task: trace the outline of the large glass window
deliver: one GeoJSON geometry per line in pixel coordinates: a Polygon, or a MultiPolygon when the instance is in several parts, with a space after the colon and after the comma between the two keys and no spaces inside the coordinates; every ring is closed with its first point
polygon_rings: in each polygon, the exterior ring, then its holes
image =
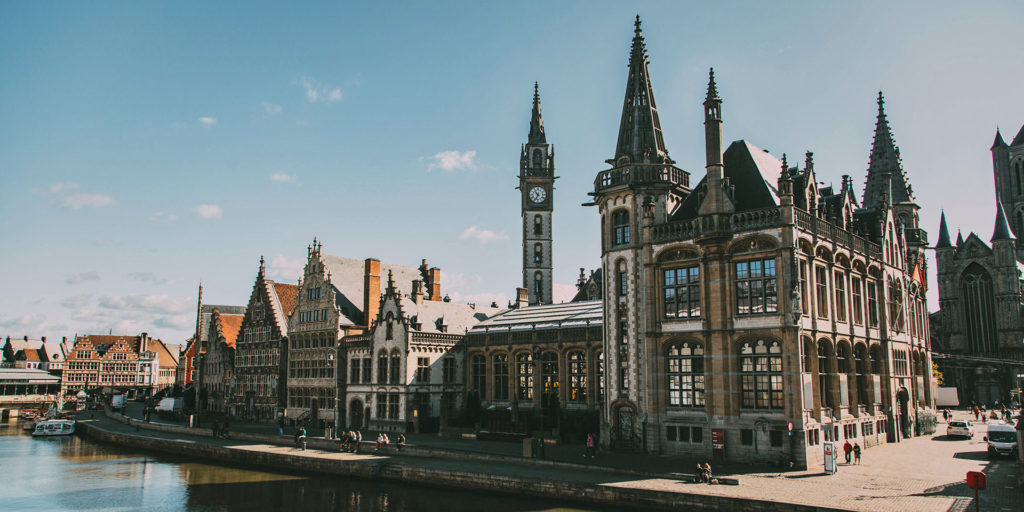
{"type": "Polygon", "coordinates": [[[533,399],[534,381],[534,365],[532,359],[532,355],[527,352],[519,354],[516,358],[517,392],[516,396],[518,400],[527,401],[533,399]]]}
{"type": "Polygon", "coordinates": [[[358,383],[360,380],[360,359],[350,359],[350,368],[349,383],[358,383]]]}
{"type": "Polygon", "coordinates": [[[385,384],[389,381],[387,380],[388,360],[387,353],[381,352],[378,357],[377,374],[377,384],[385,384]]]}
{"type": "Polygon", "coordinates": [[[836,321],[841,322],[846,322],[846,281],[845,274],[840,270],[835,270],[834,275],[835,305],[835,311],[836,321]]]}
{"type": "Polygon", "coordinates": [[[903,298],[902,283],[895,279],[891,279],[889,285],[889,315],[890,325],[895,332],[904,332],[905,327],[903,298]]]}
{"type": "Polygon", "coordinates": [[[704,351],[701,344],[679,343],[669,346],[667,356],[667,368],[669,399],[669,406],[678,407],[685,407],[702,406],[706,403],[704,393],[705,389],[703,355],[704,351]]]}
{"type": "Polygon", "coordinates": [[[421,383],[430,383],[430,359],[426,357],[418,357],[417,359],[416,380],[421,383]]]}
{"type": "Polygon", "coordinates": [[[740,348],[740,361],[742,404],[743,408],[772,409],[783,409],[783,390],[781,345],[776,341],[759,340],[743,343],[740,348]]]}
{"type": "Polygon", "coordinates": [[[811,299],[808,293],[808,264],[804,261],[800,261],[799,266],[800,293],[801,309],[803,315],[807,315],[809,312],[809,304],[811,299]]]}
{"type": "Polygon", "coordinates": [[[630,244],[630,237],[629,212],[625,210],[619,210],[613,213],[613,225],[615,245],[630,244]]]}
{"type": "Polygon", "coordinates": [[[499,400],[504,401],[509,399],[509,363],[507,354],[497,354],[493,356],[494,400],[499,400]]]}
{"type": "Polygon", "coordinates": [[[664,316],[667,318],[691,318],[700,317],[700,290],[699,267],[695,266],[683,268],[663,270],[664,316]]]}
{"type": "Polygon", "coordinates": [[[401,357],[397,350],[392,352],[390,359],[390,383],[402,383],[403,379],[401,373],[401,357]]]}
{"type": "Polygon", "coordinates": [[[550,406],[552,400],[557,400],[560,385],[558,361],[558,355],[554,352],[546,352],[541,355],[541,375],[543,390],[542,401],[542,405],[546,406],[550,406]]]}
{"type": "Polygon", "coordinates": [[[485,395],[487,378],[486,380],[486,361],[484,355],[473,355],[471,362],[472,382],[473,390],[479,393],[482,399],[485,395]]]}
{"type": "Polygon", "coordinates": [[[456,383],[456,368],[455,359],[452,357],[446,357],[442,360],[443,364],[442,368],[443,372],[443,382],[446,384],[456,383]]]}
{"type": "Polygon", "coordinates": [[[372,383],[372,357],[367,357],[362,360],[362,383],[372,383]]]}
{"type": "Polygon", "coordinates": [[[585,402],[587,390],[587,377],[586,358],[584,352],[580,351],[574,351],[567,354],[570,385],[568,400],[572,402],[585,402]]]}
{"type": "Polygon", "coordinates": [[[878,289],[877,282],[873,281],[867,281],[868,303],[868,318],[870,327],[878,327],[879,323],[878,308],[878,289]]]}
{"type": "Polygon", "coordinates": [[[827,271],[825,267],[819,266],[815,266],[815,281],[817,305],[817,316],[820,318],[827,318],[829,313],[828,298],[828,294],[827,271]]]}
{"type": "Polygon", "coordinates": [[[775,259],[754,260],[736,263],[736,289],[737,313],[741,315],[771,313],[777,312],[777,292],[775,259]]]}
{"type": "Polygon", "coordinates": [[[859,277],[852,277],[851,280],[852,304],[853,320],[856,325],[863,325],[863,293],[862,289],[863,285],[863,280],[859,277]]]}

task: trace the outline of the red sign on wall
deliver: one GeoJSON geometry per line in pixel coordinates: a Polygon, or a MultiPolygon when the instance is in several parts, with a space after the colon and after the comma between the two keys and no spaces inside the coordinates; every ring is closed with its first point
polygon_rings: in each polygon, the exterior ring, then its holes
{"type": "Polygon", "coordinates": [[[966,481],[968,488],[978,490],[984,490],[986,487],[986,476],[983,472],[975,471],[969,471],[966,475],[966,481]]]}
{"type": "Polygon", "coordinates": [[[724,458],[724,429],[712,429],[712,439],[713,456],[718,459],[724,458]]]}

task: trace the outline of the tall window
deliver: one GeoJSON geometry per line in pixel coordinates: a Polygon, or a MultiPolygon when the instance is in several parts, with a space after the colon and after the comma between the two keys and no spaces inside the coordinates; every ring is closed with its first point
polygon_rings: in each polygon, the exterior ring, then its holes
{"type": "Polygon", "coordinates": [[[390,359],[390,383],[402,383],[403,379],[401,373],[401,357],[397,350],[393,350],[390,359]]]}
{"type": "Polygon", "coordinates": [[[759,340],[743,343],[740,348],[740,361],[742,404],[743,408],[772,409],[783,409],[783,390],[781,345],[776,341],[759,340]]]}
{"type": "Polygon", "coordinates": [[[371,383],[372,379],[372,357],[367,357],[362,360],[362,383],[371,383]]]}
{"type": "Polygon", "coordinates": [[[863,293],[862,288],[863,282],[860,277],[852,277],[851,280],[852,302],[853,320],[856,325],[863,325],[863,293]]]}
{"type": "Polygon", "coordinates": [[[617,289],[617,294],[620,296],[625,296],[627,292],[627,277],[625,263],[620,261],[617,267],[617,277],[616,281],[617,289]]]}
{"type": "Polygon", "coordinates": [[[878,327],[879,323],[878,308],[878,285],[876,281],[866,281],[868,296],[868,313],[869,327],[878,327]]]}
{"type": "Polygon", "coordinates": [[[618,380],[620,393],[625,393],[629,388],[627,375],[629,362],[628,343],[628,330],[626,321],[619,321],[619,353],[618,358],[619,362],[618,373],[618,380]]]}
{"type": "Polygon", "coordinates": [[[821,398],[821,402],[823,406],[832,406],[831,383],[831,358],[832,352],[831,345],[824,340],[820,340],[817,347],[818,361],[819,394],[821,398]]]}
{"type": "Polygon", "coordinates": [[[504,401],[509,399],[509,366],[507,354],[497,354],[493,356],[494,400],[499,400],[504,401]]]}
{"type": "Polygon", "coordinates": [[[598,351],[596,357],[597,396],[598,402],[602,402],[605,396],[604,371],[605,367],[604,363],[605,363],[604,355],[603,351],[598,351]]]}
{"type": "Polygon", "coordinates": [[[482,399],[486,394],[486,384],[487,380],[486,375],[486,361],[484,356],[479,354],[473,356],[471,360],[472,384],[473,390],[478,392],[482,399]]]}
{"type": "Polygon", "coordinates": [[[456,370],[455,359],[452,357],[446,357],[442,360],[443,379],[443,383],[448,384],[455,383],[456,379],[456,370]]]}
{"type": "Polygon", "coordinates": [[[664,315],[668,318],[691,318],[700,317],[700,301],[699,266],[663,270],[664,296],[664,315]]]}
{"type": "Polygon", "coordinates": [[[538,243],[534,245],[534,262],[538,264],[542,263],[543,259],[542,248],[541,244],[538,243]]]}
{"type": "Polygon", "coordinates": [[[572,402],[585,402],[587,390],[587,362],[584,352],[580,351],[573,351],[568,354],[567,358],[570,387],[569,389],[568,400],[572,402]]]}
{"type": "Polygon", "coordinates": [[[774,258],[759,260],[745,261],[736,264],[736,287],[737,313],[741,315],[771,313],[777,312],[777,297],[776,268],[774,258]]]}
{"type": "Polygon", "coordinates": [[[350,368],[349,383],[357,383],[361,380],[359,379],[360,367],[360,359],[350,359],[350,368]]]}
{"type": "Polygon", "coordinates": [[[542,405],[549,406],[552,400],[557,400],[560,384],[558,362],[558,355],[554,352],[546,352],[541,355],[540,366],[543,391],[542,400],[542,405]]]}
{"type": "Polygon", "coordinates": [[[820,318],[827,318],[829,310],[828,303],[828,294],[827,271],[825,267],[819,266],[815,266],[815,280],[817,305],[817,316],[820,318]]]}
{"type": "Polygon", "coordinates": [[[533,229],[534,235],[542,235],[543,233],[542,217],[539,215],[535,215],[534,220],[533,229]]]}
{"type": "Polygon", "coordinates": [[[418,357],[417,361],[416,378],[418,382],[423,383],[430,383],[430,359],[426,357],[418,357]]]}
{"type": "Polygon", "coordinates": [[[376,417],[379,419],[385,419],[387,416],[387,412],[388,394],[384,393],[379,393],[376,397],[376,417]]]}
{"type": "Polygon", "coordinates": [[[872,402],[870,395],[869,378],[870,380],[869,369],[869,364],[867,351],[864,345],[860,343],[854,348],[854,354],[856,361],[857,387],[857,401],[861,406],[872,402]]]}
{"type": "Polygon", "coordinates": [[[630,244],[630,237],[629,212],[626,210],[619,210],[613,213],[613,225],[615,245],[630,244]]]}
{"type": "Polygon", "coordinates": [[[995,306],[992,279],[986,270],[976,263],[972,263],[963,272],[960,279],[961,295],[964,299],[964,322],[969,350],[976,353],[981,352],[993,352],[996,348],[996,339],[995,306]]]}
{"type": "Polygon", "coordinates": [[[669,401],[669,406],[678,407],[704,406],[705,402],[704,393],[705,389],[703,357],[703,348],[701,344],[680,343],[669,346],[667,357],[667,366],[669,401]]]}
{"type": "Polygon", "coordinates": [[[905,327],[903,300],[902,283],[898,280],[894,279],[890,279],[889,286],[889,317],[891,327],[897,332],[903,332],[905,327]]]}
{"type": "Polygon", "coordinates": [[[388,358],[386,353],[382,351],[378,356],[377,381],[378,384],[385,384],[388,382],[387,378],[388,362],[388,358]]]}
{"type": "Polygon", "coordinates": [[[386,340],[393,340],[393,315],[389,312],[386,318],[386,337],[385,335],[386,340]]]}
{"type": "Polygon", "coordinates": [[[516,364],[517,386],[516,399],[525,401],[533,399],[534,379],[534,365],[532,359],[532,355],[527,352],[519,354],[516,358],[516,364]]]}
{"type": "Polygon", "coordinates": [[[835,270],[834,275],[835,305],[835,312],[836,320],[840,322],[846,322],[846,281],[845,274],[840,270],[835,270]]]}
{"type": "Polygon", "coordinates": [[[539,299],[543,294],[543,282],[541,273],[537,272],[534,277],[534,292],[535,296],[539,299]]]}
{"type": "Polygon", "coordinates": [[[808,264],[804,261],[800,261],[799,268],[800,290],[801,310],[803,315],[809,314],[809,303],[811,299],[808,293],[808,264]]]}

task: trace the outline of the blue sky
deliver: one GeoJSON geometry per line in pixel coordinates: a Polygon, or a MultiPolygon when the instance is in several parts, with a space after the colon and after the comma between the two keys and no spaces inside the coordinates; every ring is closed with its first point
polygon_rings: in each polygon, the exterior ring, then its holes
{"type": "MultiPolygon", "coordinates": [[[[0,335],[58,338],[84,332],[147,332],[174,344],[185,339],[194,326],[195,288],[202,279],[205,303],[245,304],[263,254],[275,279],[295,280],[314,235],[331,254],[417,266],[422,257],[445,272],[442,289],[456,300],[505,303],[521,280],[519,196],[515,189],[519,149],[527,137],[533,81],[539,81],[547,138],[556,147],[555,280],[568,293],[580,269],[599,265],[597,212],[580,205],[614,150],[635,13],[644,19],[654,87],[669,154],[697,180],[704,171],[701,106],[708,67],[714,66],[723,98],[725,140],[745,139],[778,155],[814,151],[817,174],[828,183],[850,173],[862,191],[879,90],[885,91],[887,112],[932,241],[936,240],[939,212],[944,207],[952,227],[990,237],[995,211],[989,148],[997,125],[1009,141],[1024,122],[1024,69],[1021,65],[1023,3],[988,1],[979,8],[964,2],[558,2],[335,2],[295,6],[263,2],[171,3],[0,3],[0,220],[0,335]]],[[[937,308],[933,285],[929,308],[937,308]]]]}

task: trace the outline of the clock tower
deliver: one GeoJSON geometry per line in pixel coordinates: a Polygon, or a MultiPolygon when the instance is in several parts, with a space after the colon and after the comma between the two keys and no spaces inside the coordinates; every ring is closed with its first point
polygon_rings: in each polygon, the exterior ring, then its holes
{"type": "Polygon", "coordinates": [[[521,150],[519,185],[522,200],[523,238],[523,287],[527,289],[530,304],[550,304],[552,300],[552,220],[554,180],[554,149],[546,141],[540,106],[538,86],[535,82],[532,113],[528,140],[521,150]]]}

